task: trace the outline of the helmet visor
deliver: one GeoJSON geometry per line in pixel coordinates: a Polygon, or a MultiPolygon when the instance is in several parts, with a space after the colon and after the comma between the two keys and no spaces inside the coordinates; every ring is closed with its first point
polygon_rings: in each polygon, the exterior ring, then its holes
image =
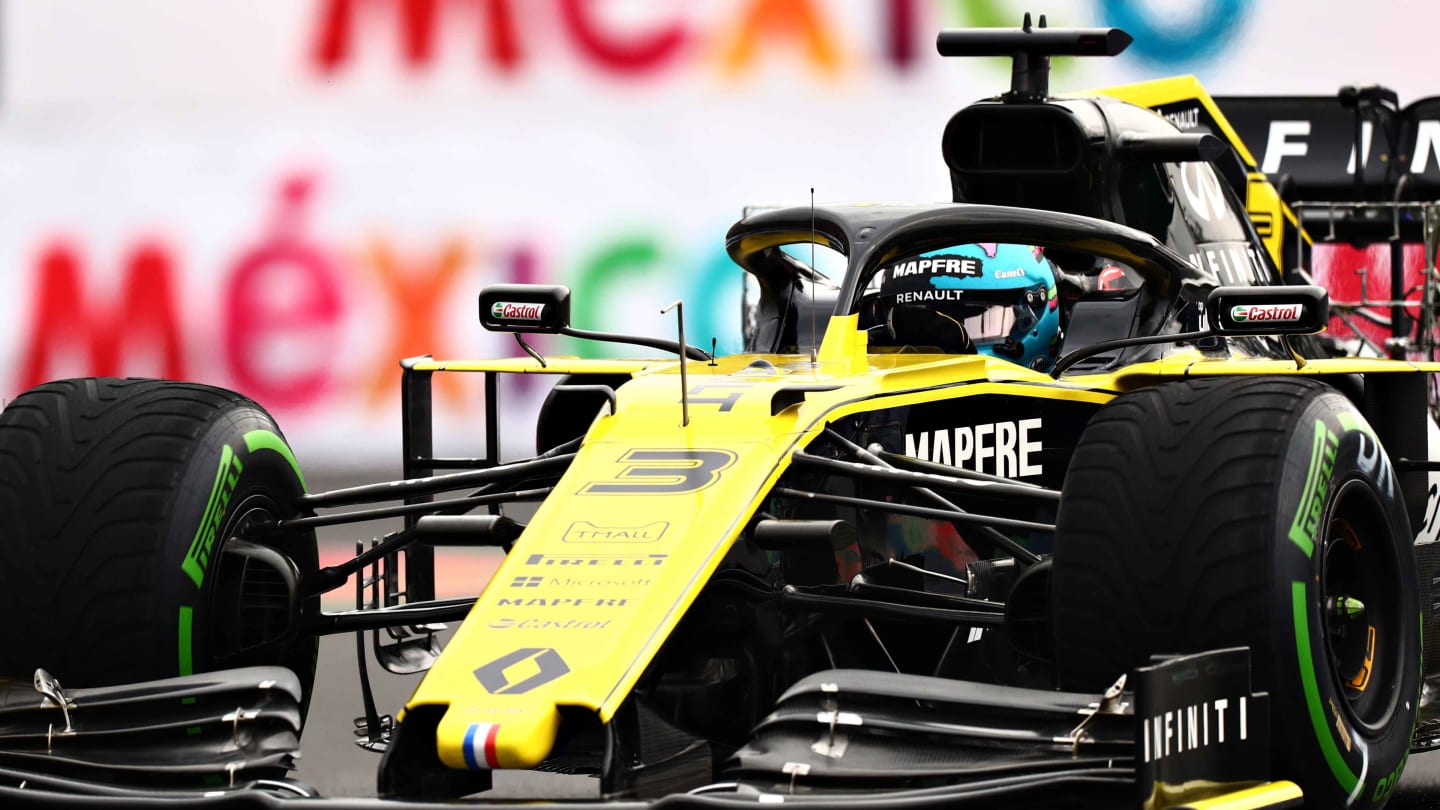
{"type": "Polygon", "coordinates": [[[960,324],[973,342],[978,346],[1001,342],[1034,326],[1039,317],[1038,302],[1032,304],[1029,299],[1037,297],[1026,291],[1001,290],[929,290],[896,293],[890,311],[890,318],[904,318],[912,307],[924,307],[960,324]]]}

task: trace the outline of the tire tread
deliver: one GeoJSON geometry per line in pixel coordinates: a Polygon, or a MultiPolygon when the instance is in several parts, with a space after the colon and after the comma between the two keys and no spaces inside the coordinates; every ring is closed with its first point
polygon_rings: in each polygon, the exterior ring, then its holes
{"type": "Polygon", "coordinates": [[[163,532],[180,483],[180,474],[203,433],[225,412],[250,401],[232,392],[197,384],[145,379],[85,379],[51,382],[20,395],[0,413],[0,523],[11,536],[0,573],[0,611],[9,618],[13,635],[0,654],[0,674],[28,678],[28,653],[45,650],[46,667],[64,682],[80,685],[155,677],[156,666],[143,643],[131,643],[149,630],[135,621],[136,615],[157,622],[174,620],[162,614],[154,552],[160,541],[139,539],[163,532]]]}

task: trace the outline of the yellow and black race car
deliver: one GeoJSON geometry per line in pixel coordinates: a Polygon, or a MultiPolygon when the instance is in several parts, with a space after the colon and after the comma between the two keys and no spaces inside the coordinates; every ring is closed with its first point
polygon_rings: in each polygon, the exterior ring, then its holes
{"type": "MultiPolygon", "coordinates": [[[[376,630],[375,652],[390,671],[427,673],[393,721],[367,704],[366,744],[382,751],[381,794],[417,803],[480,795],[503,767],[593,774],[614,806],[728,807],[767,803],[894,808],[956,806],[1379,807],[1390,797],[1409,753],[1435,744],[1423,692],[1433,544],[1415,545],[1431,491],[1429,361],[1335,355],[1327,291],[1277,269],[1298,222],[1200,85],[1186,78],[1058,99],[1046,87],[1051,56],[1115,55],[1130,41],[1121,30],[1031,28],[943,32],[941,54],[1011,56],[1012,89],[957,112],[942,137],[955,203],[831,205],[749,212],[727,235],[728,252],[749,278],[745,352],[719,358],[677,341],[588,332],[571,326],[566,288],[501,284],[480,292],[480,321],[515,335],[528,356],[484,362],[414,358],[403,362],[404,479],[311,493],[279,429],[259,405],[227,391],[172,381],[92,379],[51,382],[16,398],[0,415],[0,597],[11,633],[0,664],[16,680],[0,692],[0,799],[40,804],[246,801],[259,805],[373,806],[373,800],[312,799],[285,780],[313,684],[316,637],[376,630]],[[433,377],[476,372],[486,379],[486,457],[437,457],[428,406],[433,377]],[[537,457],[501,463],[497,377],[506,374],[563,374],[537,417],[537,457]],[[434,598],[436,546],[501,546],[508,554],[483,593],[457,601],[434,598]],[[663,348],[680,360],[583,360],[539,355],[525,333],[555,333],[663,348]],[[341,565],[318,567],[315,527],[402,516],[405,526],[341,565]],[[355,577],[357,610],[325,613],[318,597],[355,577]],[[1152,109],[1197,111],[1186,132],[1152,109]],[[436,634],[444,621],[461,622],[442,651],[436,634]]],[[[1402,354],[1430,337],[1396,322],[1391,344],[1402,354]]]]}

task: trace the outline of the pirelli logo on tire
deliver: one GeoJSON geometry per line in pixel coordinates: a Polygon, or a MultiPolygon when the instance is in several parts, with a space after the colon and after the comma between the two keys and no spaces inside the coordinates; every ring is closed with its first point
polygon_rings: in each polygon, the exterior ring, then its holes
{"type": "Polygon", "coordinates": [[[1338,447],[1338,437],[1322,421],[1316,420],[1310,460],[1297,509],[1288,536],[1308,557],[1313,555],[1315,539],[1332,475],[1338,447]]]}
{"type": "Polygon", "coordinates": [[[241,461],[228,444],[223,447],[214,483],[197,531],[181,565],[182,569],[197,587],[201,587],[210,556],[214,548],[222,519],[225,514],[243,468],[241,461]]]}

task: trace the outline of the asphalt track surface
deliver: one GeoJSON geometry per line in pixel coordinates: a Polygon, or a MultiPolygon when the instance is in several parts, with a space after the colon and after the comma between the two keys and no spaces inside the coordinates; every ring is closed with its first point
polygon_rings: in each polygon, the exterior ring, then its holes
{"type": "MultiPolygon", "coordinates": [[[[300,766],[292,776],[313,786],[325,797],[374,797],[380,755],[355,746],[354,722],[363,712],[354,634],[325,637],[321,641],[315,691],[303,739],[300,766]]],[[[588,777],[521,771],[500,771],[495,776],[495,789],[474,797],[478,799],[599,799],[598,780],[588,777]]],[[[477,594],[501,559],[499,550],[465,550],[441,549],[437,558],[437,597],[477,594]]],[[[1440,751],[1412,755],[1389,807],[1440,809],[1440,751]]],[[[384,672],[371,655],[367,641],[370,679],[379,714],[394,714],[419,683],[420,675],[400,676],[384,672]]],[[[381,522],[323,529],[320,535],[322,566],[354,555],[354,539],[380,535],[395,528],[381,522]]],[[[329,611],[353,607],[353,589],[346,588],[332,594],[325,604],[329,611]]],[[[326,481],[317,488],[346,486],[360,481],[326,481]]]]}

